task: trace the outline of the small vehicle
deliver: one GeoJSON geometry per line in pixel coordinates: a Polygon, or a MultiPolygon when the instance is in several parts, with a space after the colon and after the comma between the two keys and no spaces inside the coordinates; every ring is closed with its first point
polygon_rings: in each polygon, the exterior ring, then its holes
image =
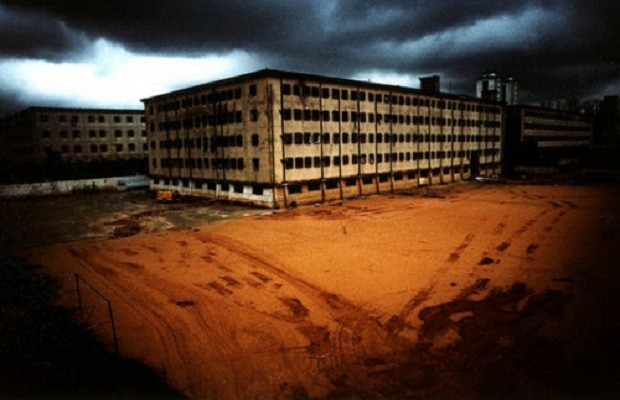
{"type": "Polygon", "coordinates": [[[156,196],[156,200],[159,202],[169,202],[173,201],[173,195],[172,191],[168,190],[158,190],[156,196]]]}

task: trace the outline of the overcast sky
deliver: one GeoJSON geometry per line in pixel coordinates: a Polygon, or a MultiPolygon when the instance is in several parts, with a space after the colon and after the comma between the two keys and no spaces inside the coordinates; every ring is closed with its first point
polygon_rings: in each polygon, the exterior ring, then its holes
{"type": "Polygon", "coordinates": [[[442,91],[474,95],[476,76],[488,70],[514,77],[520,84],[522,100],[530,102],[545,98],[581,97],[593,98],[620,93],[620,0],[540,0],[536,1],[460,0],[391,1],[281,0],[0,0],[0,116],[33,105],[88,107],[141,108],[140,99],[172,90],[263,68],[272,68],[418,87],[419,76],[440,74],[442,82],[442,91]]]}

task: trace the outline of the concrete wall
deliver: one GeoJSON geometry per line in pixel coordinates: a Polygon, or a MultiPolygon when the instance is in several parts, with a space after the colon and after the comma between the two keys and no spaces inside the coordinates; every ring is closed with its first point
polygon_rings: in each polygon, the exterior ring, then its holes
{"type": "Polygon", "coordinates": [[[28,197],[66,194],[83,191],[98,190],[123,190],[137,188],[145,188],[149,186],[149,177],[142,175],[131,176],[78,180],[58,181],[27,184],[5,185],[0,185],[0,198],[28,197]]]}

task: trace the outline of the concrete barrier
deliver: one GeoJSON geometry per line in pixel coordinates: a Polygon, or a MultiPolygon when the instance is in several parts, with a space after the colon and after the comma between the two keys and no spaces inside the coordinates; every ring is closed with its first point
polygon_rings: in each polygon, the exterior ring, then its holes
{"type": "Polygon", "coordinates": [[[23,184],[0,185],[0,198],[31,197],[67,194],[79,192],[90,192],[114,190],[120,191],[137,188],[147,188],[149,185],[149,177],[144,175],[77,180],[57,181],[23,184]]]}

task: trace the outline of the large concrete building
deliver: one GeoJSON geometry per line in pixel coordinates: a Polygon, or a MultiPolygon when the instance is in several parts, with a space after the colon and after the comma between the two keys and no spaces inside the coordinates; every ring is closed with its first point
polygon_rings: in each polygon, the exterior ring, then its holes
{"type": "Polygon", "coordinates": [[[135,160],[145,161],[149,155],[146,140],[145,120],[143,110],[125,110],[42,107],[31,107],[0,121],[0,161],[2,171],[10,171],[11,175],[23,175],[22,172],[54,166],[73,164],[95,164],[101,162],[135,160]]]}
{"type": "Polygon", "coordinates": [[[578,161],[585,156],[591,147],[593,130],[592,116],[582,114],[523,105],[506,107],[506,128],[504,146],[504,152],[505,172],[555,172],[565,166],[575,166],[578,161]]]}
{"type": "Polygon", "coordinates": [[[468,97],[443,94],[431,89],[423,90],[351,80],[273,70],[260,71],[213,82],[144,99],[149,145],[149,166],[152,190],[171,190],[180,194],[231,199],[274,207],[344,198],[411,188],[421,185],[447,183],[467,178],[474,174],[499,172],[502,123],[502,107],[498,104],[468,97]]]}

